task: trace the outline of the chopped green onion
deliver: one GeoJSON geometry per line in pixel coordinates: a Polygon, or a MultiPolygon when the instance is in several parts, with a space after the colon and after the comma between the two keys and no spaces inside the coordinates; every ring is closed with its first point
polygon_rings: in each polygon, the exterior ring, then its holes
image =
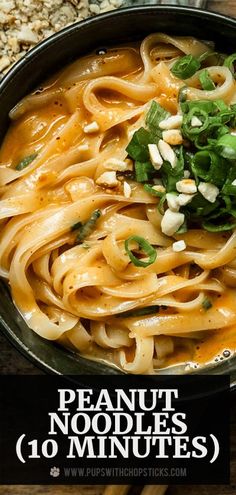
{"type": "MultiPolygon", "coordinates": [[[[79,231],[80,230],[76,238],[76,241],[80,243],[81,242],[87,237],[91,234],[95,227],[97,221],[100,217],[101,215],[101,211],[97,209],[97,210],[94,211],[89,219],[83,224],[79,227],[79,231]]],[[[76,223],[72,228],[74,231],[73,227],[75,227],[76,223]]],[[[77,224],[78,225],[80,222],[77,223],[77,224]]]]}
{"type": "Polygon", "coordinates": [[[213,305],[211,301],[207,297],[203,300],[202,305],[202,306],[206,311],[210,309],[213,305]]]}
{"type": "Polygon", "coordinates": [[[229,213],[233,214],[232,212],[234,211],[232,207],[232,202],[230,197],[226,195],[222,195],[222,198],[225,203],[225,208],[221,210],[225,210],[227,212],[231,212],[229,213]]]}
{"type": "Polygon", "coordinates": [[[177,77],[184,80],[189,78],[193,76],[201,66],[201,64],[198,59],[190,54],[180,58],[180,59],[176,61],[171,70],[172,73],[177,77]]]}
{"type": "Polygon", "coordinates": [[[145,184],[144,186],[144,190],[150,194],[154,196],[156,196],[162,198],[165,193],[164,192],[158,191],[152,188],[154,187],[149,184],[145,184]]]}
{"type": "Polygon", "coordinates": [[[228,111],[229,109],[229,108],[225,103],[224,101],[219,99],[220,100],[215,100],[215,102],[214,103],[219,111],[228,111]]]}
{"type": "Polygon", "coordinates": [[[218,186],[223,186],[226,178],[227,169],[225,166],[224,160],[220,159],[222,158],[213,151],[204,150],[196,153],[193,158],[191,164],[194,175],[203,179],[207,182],[213,183],[218,186]]]}
{"type": "Polygon", "coordinates": [[[216,136],[217,140],[221,137],[226,134],[228,134],[229,130],[229,128],[225,125],[226,126],[218,127],[216,130],[216,136]]]}
{"type": "Polygon", "coordinates": [[[71,230],[72,231],[74,231],[80,229],[83,225],[83,223],[79,221],[78,222],[72,225],[71,230]]]}
{"type": "Polygon", "coordinates": [[[144,316],[146,315],[158,313],[160,309],[160,307],[156,305],[152,305],[150,306],[133,310],[130,310],[117,315],[118,318],[124,318],[140,316],[144,316]]]}
{"type": "Polygon", "coordinates": [[[230,231],[236,228],[236,222],[232,223],[228,222],[226,222],[222,224],[217,225],[214,223],[208,221],[204,221],[202,224],[203,228],[208,231],[211,232],[217,233],[218,232],[223,232],[230,231]]]}
{"type": "Polygon", "coordinates": [[[179,91],[178,98],[178,103],[182,103],[186,101],[187,99],[187,94],[188,88],[185,84],[185,86],[182,86],[179,91]]]}
{"type": "Polygon", "coordinates": [[[188,206],[188,210],[190,214],[192,220],[198,220],[199,222],[199,217],[203,217],[203,218],[207,217],[213,213],[213,212],[218,211],[219,205],[219,201],[217,200],[213,203],[211,203],[204,198],[200,193],[197,193],[189,204],[188,206]]]}
{"type": "MultiPolygon", "coordinates": [[[[161,131],[159,127],[160,121],[166,118],[168,112],[155,102],[152,102],[146,120],[147,129],[141,128],[134,135],[127,148],[129,154],[135,162],[135,179],[139,182],[144,183],[144,190],[148,193],[159,198],[157,206],[160,213],[164,214],[166,202],[166,193],[176,193],[176,183],[184,178],[186,170],[190,172],[190,177],[195,179],[197,187],[200,181],[208,182],[218,187],[219,193],[213,204],[197,191],[190,203],[180,207],[185,216],[185,224],[179,229],[178,234],[185,232],[189,226],[194,228],[198,225],[210,232],[227,232],[236,228],[236,185],[232,185],[236,179],[236,136],[230,133],[236,126],[236,104],[228,105],[220,99],[214,101],[206,100],[185,100],[187,87],[183,86],[179,93],[180,104],[183,115],[182,134],[185,139],[183,146],[175,146],[174,150],[177,158],[176,166],[172,168],[170,163],[164,160],[160,170],[155,170],[150,161],[148,144],[158,144],[161,131]],[[154,178],[161,179],[166,192],[156,191],[153,187],[154,178]],[[197,117],[199,121],[192,121],[193,117],[197,117]]],[[[152,260],[151,254],[156,260],[156,250],[147,242],[149,258],[148,263],[139,258],[139,254],[129,251],[129,244],[126,245],[131,260],[138,266],[148,266],[152,260]]],[[[208,69],[200,71],[200,80],[203,88],[208,91],[213,90],[213,83],[209,76],[208,69]]],[[[146,253],[145,247],[138,243],[139,247],[146,253]]],[[[186,57],[183,58],[186,64],[186,57]]],[[[142,237],[142,242],[146,242],[142,237]]]]}
{"type": "Polygon", "coordinates": [[[170,163],[165,161],[162,166],[161,168],[162,178],[163,184],[166,189],[167,192],[172,192],[176,191],[176,182],[184,178],[184,160],[183,147],[181,146],[180,148],[176,149],[177,161],[176,165],[173,169],[170,163]]]}
{"type": "Polygon", "coordinates": [[[167,192],[175,192],[176,190],[176,182],[180,181],[183,177],[183,173],[181,169],[172,168],[170,164],[166,162],[165,162],[162,167],[162,178],[164,186],[167,192]]]}
{"type": "Polygon", "coordinates": [[[146,117],[146,124],[150,131],[154,132],[155,134],[158,133],[160,138],[161,138],[161,132],[159,128],[159,123],[163,120],[164,120],[171,115],[171,114],[159,105],[156,101],[152,101],[151,105],[146,117]]]}
{"type": "Polygon", "coordinates": [[[229,134],[225,134],[216,142],[217,149],[221,156],[230,160],[235,160],[236,158],[236,136],[229,134]]]}
{"type": "Polygon", "coordinates": [[[155,249],[151,246],[151,244],[142,237],[134,235],[125,240],[125,249],[130,259],[135,266],[142,267],[146,267],[154,263],[156,259],[157,255],[157,253],[155,249]],[[149,255],[149,260],[147,261],[143,261],[135,256],[131,250],[130,251],[129,244],[132,242],[136,242],[138,245],[140,250],[141,249],[148,257],[149,255]]]}
{"type": "Polygon", "coordinates": [[[224,62],[224,66],[225,66],[229,68],[233,75],[235,74],[235,70],[234,65],[236,61],[236,53],[235,53],[231,55],[226,58],[224,62]]]}
{"type": "Polygon", "coordinates": [[[202,111],[206,112],[207,114],[211,114],[215,112],[216,107],[215,102],[208,100],[201,100],[197,101],[195,100],[191,101],[190,100],[186,101],[181,104],[181,108],[184,113],[187,113],[194,108],[195,110],[202,111]]]}
{"type": "Polygon", "coordinates": [[[234,185],[232,184],[233,180],[232,182],[228,182],[228,180],[227,179],[222,189],[222,193],[228,195],[232,195],[236,196],[236,184],[234,185]]]}
{"type": "Polygon", "coordinates": [[[151,135],[150,134],[147,130],[142,127],[137,131],[135,132],[131,140],[126,149],[126,150],[130,157],[137,161],[144,162],[148,161],[149,157],[149,153],[147,145],[152,143],[151,135]]]}
{"type": "Polygon", "coordinates": [[[236,177],[236,167],[232,165],[228,171],[228,172],[226,180],[222,189],[222,193],[226,195],[236,195],[236,185],[231,184],[235,181],[236,177]]]}
{"type": "Polygon", "coordinates": [[[19,171],[23,170],[26,167],[37,157],[37,153],[34,153],[24,158],[16,165],[15,169],[19,171]]]}
{"type": "Polygon", "coordinates": [[[193,106],[186,116],[185,114],[183,120],[182,129],[183,133],[186,138],[190,138],[199,134],[206,130],[209,124],[209,117],[206,111],[196,106],[193,106]],[[197,117],[202,123],[202,125],[198,127],[193,127],[192,125],[192,121],[193,117],[197,117]]]}
{"type": "Polygon", "coordinates": [[[186,218],[185,218],[184,222],[179,228],[176,232],[175,235],[180,235],[185,233],[189,230],[188,229],[186,218]]]}
{"type": "Polygon", "coordinates": [[[155,172],[155,170],[150,161],[142,163],[138,161],[135,161],[135,167],[136,181],[141,183],[150,180],[155,172]]]}
{"type": "Polygon", "coordinates": [[[205,69],[200,73],[199,78],[199,79],[201,83],[202,89],[207,91],[211,91],[215,89],[215,85],[211,78],[210,79],[209,73],[207,69],[205,69]]]}
{"type": "Polygon", "coordinates": [[[236,115],[236,103],[235,103],[233,104],[232,104],[230,108],[231,108],[231,109],[236,115]]]}
{"type": "Polygon", "coordinates": [[[156,191],[150,184],[145,184],[144,187],[145,191],[152,195],[160,198],[160,200],[157,207],[159,212],[163,215],[164,215],[164,204],[166,199],[166,195],[165,192],[156,191]]]}
{"type": "Polygon", "coordinates": [[[157,207],[158,210],[161,215],[164,215],[164,204],[166,200],[166,194],[162,194],[164,195],[161,197],[157,207]]]}

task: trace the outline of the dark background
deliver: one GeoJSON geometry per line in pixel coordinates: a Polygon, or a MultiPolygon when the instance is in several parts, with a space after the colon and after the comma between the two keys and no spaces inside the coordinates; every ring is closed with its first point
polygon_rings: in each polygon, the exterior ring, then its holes
{"type": "MultiPolygon", "coordinates": [[[[231,396],[231,484],[228,486],[174,486],[168,490],[168,495],[236,495],[236,393],[231,396]]],[[[102,495],[103,491],[103,487],[98,487],[60,486],[34,486],[30,485],[26,486],[0,486],[0,495],[102,495]]],[[[8,343],[4,336],[0,334],[0,374],[44,374],[38,369],[26,359],[8,343]]]]}
{"type": "MultiPolygon", "coordinates": [[[[0,457],[5,461],[0,464],[0,483],[7,484],[69,484],[83,484],[89,481],[93,486],[101,483],[119,485],[130,484],[157,483],[172,484],[225,484],[230,482],[229,463],[230,431],[229,404],[230,396],[228,376],[188,376],[118,375],[106,375],[101,379],[101,375],[74,376],[66,377],[56,375],[0,374],[0,452],[0,457]],[[197,460],[192,457],[179,459],[174,457],[175,447],[165,447],[170,459],[156,458],[159,452],[158,441],[155,447],[150,446],[150,454],[145,458],[137,458],[130,447],[128,459],[119,454],[117,458],[95,459],[87,455],[87,449],[83,457],[68,458],[70,436],[77,437],[77,433],[69,423],[66,436],[56,427],[57,434],[55,438],[49,434],[50,428],[49,412],[59,412],[59,398],[57,390],[69,387],[73,389],[92,389],[91,404],[96,404],[102,389],[107,389],[112,402],[116,408],[115,389],[125,390],[134,389],[145,390],[145,404],[151,405],[153,401],[150,389],[155,388],[179,389],[179,400],[173,400],[173,412],[185,414],[187,431],[180,434],[189,437],[188,448],[189,453],[194,451],[193,439],[199,436],[206,437],[207,456],[197,460]],[[150,473],[148,480],[142,476],[126,477],[115,473],[108,475],[95,474],[97,468],[119,468],[123,470],[127,466],[131,469],[142,469],[155,468],[164,469],[165,477],[150,473]],[[89,477],[65,477],[62,470],[59,478],[51,479],[50,470],[53,465],[66,468],[93,468],[94,475],[89,477]],[[48,459],[41,452],[41,447],[47,440],[57,442],[57,452],[55,457],[48,459]],[[17,439],[21,438],[22,434],[26,434],[21,451],[25,461],[24,466],[18,461],[15,451],[17,439]],[[220,445],[220,451],[213,463],[209,462],[215,450],[209,437],[210,433],[215,435],[220,445]],[[31,450],[32,439],[36,439],[39,446],[38,452],[42,457],[31,459],[31,450]],[[167,476],[166,469],[186,469],[184,477],[180,472],[175,477],[167,476]]],[[[153,423],[153,411],[146,411],[143,416],[142,427],[145,432],[153,423]]],[[[113,413],[105,410],[111,421],[108,436],[112,435],[115,425],[113,413]]],[[[89,436],[94,436],[94,430],[92,426],[85,434],[79,435],[80,444],[89,436]]],[[[76,417],[77,399],[69,406],[70,418],[76,417]]],[[[155,412],[165,411],[166,401],[159,398],[155,412]]],[[[143,454],[146,450],[146,444],[141,435],[138,448],[143,454]]],[[[87,411],[90,421],[98,416],[97,411],[87,411]]],[[[143,413],[142,407],[136,399],[135,413],[143,413]]],[[[169,429],[175,426],[170,414],[166,424],[169,429]]],[[[136,436],[136,422],[128,433],[128,436],[136,436]]],[[[122,403],[122,412],[130,414],[130,408],[122,403]]],[[[95,435],[94,445],[95,454],[99,449],[99,443],[95,435]]],[[[128,426],[126,421],[121,420],[121,431],[128,426]]],[[[101,420],[98,424],[103,430],[105,421],[101,420]]],[[[107,456],[110,449],[107,444],[106,449],[107,456]]],[[[78,421],[79,430],[82,424],[78,421]]],[[[122,435],[117,439],[122,441],[122,435]]],[[[64,419],[60,412],[59,417],[64,419]]]]}

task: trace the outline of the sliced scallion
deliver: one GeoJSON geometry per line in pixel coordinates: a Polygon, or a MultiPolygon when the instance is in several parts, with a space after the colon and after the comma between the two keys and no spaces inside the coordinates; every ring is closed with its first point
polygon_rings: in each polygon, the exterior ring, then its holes
{"type": "Polygon", "coordinates": [[[221,157],[212,151],[204,150],[196,153],[193,158],[191,164],[194,175],[200,178],[205,180],[207,182],[213,183],[218,186],[223,186],[226,176],[227,170],[225,166],[224,161],[221,157]]]}
{"type": "Polygon", "coordinates": [[[131,261],[135,266],[142,267],[147,267],[155,262],[157,256],[157,252],[156,251],[151,245],[151,244],[142,237],[134,235],[125,240],[125,249],[131,261]],[[141,249],[149,258],[146,262],[136,257],[133,253],[129,246],[133,242],[134,242],[138,244],[139,249],[141,249]]]}
{"type": "Polygon", "coordinates": [[[84,223],[81,226],[81,222],[76,223],[72,226],[72,230],[76,230],[76,225],[79,225],[79,232],[76,238],[76,242],[80,243],[87,237],[91,234],[94,229],[96,225],[97,220],[99,219],[101,215],[101,211],[98,209],[92,213],[90,218],[84,223]]]}
{"type": "Polygon", "coordinates": [[[79,230],[83,225],[83,223],[79,221],[77,222],[76,223],[72,225],[71,230],[72,231],[79,230]]]}
{"type": "Polygon", "coordinates": [[[162,107],[155,101],[152,101],[151,105],[146,117],[146,124],[150,131],[160,134],[159,137],[161,137],[161,132],[159,128],[159,123],[163,120],[164,120],[171,115],[171,114],[162,107]]]}
{"type": "Polygon", "coordinates": [[[150,184],[145,184],[144,186],[144,190],[150,194],[154,196],[156,196],[160,198],[162,198],[165,193],[160,191],[155,190],[150,184]]]}
{"type": "Polygon", "coordinates": [[[26,167],[37,157],[37,153],[34,153],[26,157],[19,161],[15,168],[16,170],[20,171],[24,169],[26,167]]]}
{"type": "Polygon", "coordinates": [[[147,181],[150,180],[155,172],[155,170],[151,163],[151,162],[148,161],[143,163],[138,161],[135,161],[135,175],[136,181],[142,183],[147,181]]]}
{"type": "MultiPolygon", "coordinates": [[[[193,178],[198,186],[201,181],[218,186],[219,192],[214,202],[209,201],[201,194],[197,192],[189,203],[180,207],[184,214],[186,222],[179,230],[178,234],[183,233],[188,228],[199,226],[210,232],[226,232],[236,228],[236,184],[236,169],[235,165],[236,155],[236,137],[232,131],[236,126],[236,104],[229,105],[220,99],[214,101],[206,100],[185,100],[187,87],[183,86],[180,91],[179,97],[183,118],[181,129],[184,140],[183,145],[174,146],[174,151],[177,158],[174,169],[168,161],[164,160],[161,168],[157,170],[151,165],[148,144],[158,144],[161,130],[159,126],[161,120],[165,119],[168,114],[158,103],[152,102],[146,118],[146,129],[142,128],[136,132],[127,148],[128,153],[134,161],[135,179],[144,184],[144,190],[150,194],[159,198],[157,206],[160,213],[164,215],[166,203],[166,193],[176,193],[176,182],[188,178],[193,178]],[[166,191],[157,191],[153,188],[156,179],[160,180],[166,191]]],[[[140,257],[137,249],[129,250],[129,239],[127,245],[130,260],[137,266],[147,266],[152,262],[152,255],[156,257],[156,251],[152,246],[138,243],[139,248],[142,252],[140,257]],[[146,253],[145,246],[148,247],[149,260],[144,262],[142,254],[146,253]]],[[[209,76],[208,69],[204,69],[199,72],[203,90],[213,90],[213,82],[209,76]]],[[[183,62],[182,69],[188,69],[188,64],[185,57],[178,62],[183,62]]],[[[233,64],[234,59],[230,59],[233,64]]],[[[146,242],[142,237],[142,242],[146,242]]]]}
{"type": "Polygon", "coordinates": [[[224,221],[226,222],[216,225],[215,222],[205,221],[202,224],[203,228],[208,231],[211,232],[217,233],[218,232],[223,232],[230,231],[236,228],[236,222],[233,223],[224,221]]]}
{"type": "Polygon", "coordinates": [[[202,304],[202,306],[206,311],[210,309],[213,305],[209,298],[206,297],[203,301],[202,304]]]}
{"type": "Polygon", "coordinates": [[[122,318],[134,317],[141,316],[158,313],[160,309],[160,307],[156,305],[150,305],[152,306],[145,307],[127,311],[118,315],[117,316],[117,317],[122,318]]]}
{"type": "Polygon", "coordinates": [[[210,91],[214,90],[215,89],[215,85],[213,81],[210,77],[209,73],[207,69],[204,69],[199,75],[199,79],[203,90],[210,91]]]}
{"type": "Polygon", "coordinates": [[[225,134],[217,141],[216,146],[221,156],[230,160],[235,160],[236,158],[236,136],[235,136],[231,134],[225,134]]]}
{"type": "Polygon", "coordinates": [[[184,115],[182,128],[184,136],[187,138],[190,138],[195,136],[201,133],[205,130],[206,130],[209,124],[209,117],[206,111],[200,108],[196,107],[193,106],[190,111],[186,114],[184,115]],[[192,125],[192,121],[193,117],[197,117],[202,123],[202,125],[198,127],[193,127],[192,125]]]}
{"type": "Polygon", "coordinates": [[[234,76],[235,74],[235,70],[234,66],[236,62],[236,53],[233,53],[233,54],[227,57],[224,62],[224,66],[228,67],[234,76]]]}
{"type": "Polygon", "coordinates": [[[195,111],[198,111],[197,110],[206,112],[208,115],[214,113],[216,109],[217,110],[215,102],[208,100],[200,100],[196,101],[196,100],[191,101],[189,100],[182,103],[181,106],[182,111],[187,114],[188,112],[194,108],[195,111]]]}
{"type": "Polygon", "coordinates": [[[187,99],[187,94],[188,88],[185,84],[185,86],[182,86],[179,91],[178,98],[178,103],[182,103],[186,101],[187,99]]]}
{"type": "Polygon", "coordinates": [[[147,130],[142,127],[137,131],[135,132],[131,140],[126,149],[127,152],[129,156],[135,160],[142,162],[147,162],[149,158],[148,143],[149,145],[152,141],[150,134],[147,130]]]}
{"type": "Polygon", "coordinates": [[[158,210],[161,215],[164,215],[164,206],[166,199],[166,194],[162,194],[164,195],[161,197],[157,207],[158,210]]]}
{"type": "Polygon", "coordinates": [[[182,57],[176,61],[170,71],[174,74],[173,75],[179,78],[184,80],[189,78],[193,76],[200,68],[201,67],[201,63],[197,58],[190,54],[183,57],[182,57]]]}

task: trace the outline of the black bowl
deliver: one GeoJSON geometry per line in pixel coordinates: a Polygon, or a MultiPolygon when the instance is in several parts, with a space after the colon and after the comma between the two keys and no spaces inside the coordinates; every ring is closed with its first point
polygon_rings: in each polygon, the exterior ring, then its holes
{"type": "MultiPolygon", "coordinates": [[[[204,40],[213,40],[220,51],[232,52],[236,44],[236,20],[214,13],[188,8],[161,6],[147,6],[122,9],[115,12],[107,13],[70,26],[44,41],[28,52],[8,73],[0,83],[0,142],[4,136],[9,123],[8,114],[10,110],[16,103],[49,75],[75,59],[98,48],[110,45],[116,45],[124,41],[140,40],[150,33],[159,31],[177,35],[192,35],[204,40]]],[[[6,284],[1,280],[0,285],[0,326],[5,334],[16,347],[36,364],[46,371],[62,374],[103,374],[120,373],[118,370],[84,359],[73,353],[61,348],[52,342],[44,340],[28,328],[13,304],[6,284]]],[[[208,368],[206,373],[231,373],[232,385],[236,384],[236,356],[229,360],[208,368]]]]}

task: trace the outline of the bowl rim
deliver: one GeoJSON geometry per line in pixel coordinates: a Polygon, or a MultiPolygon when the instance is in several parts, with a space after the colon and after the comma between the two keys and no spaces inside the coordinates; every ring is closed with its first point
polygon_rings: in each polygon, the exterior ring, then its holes
{"type": "MultiPolygon", "coordinates": [[[[77,30],[81,32],[88,26],[105,22],[111,18],[119,18],[128,16],[132,13],[138,15],[152,12],[175,13],[178,15],[190,15],[198,19],[203,19],[216,22],[221,25],[224,24],[236,29],[236,18],[230,17],[220,13],[203,9],[199,9],[192,7],[188,7],[169,5],[138,5],[120,8],[116,10],[100,14],[74,23],[64,28],[58,32],[41,41],[31,49],[19,61],[18,60],[4,76],[0,82],[0,98],[3,91],[7,90],[8,83],[21,71],[36,57],[46,51],[48,47],[59,42],[57,40],[69,38],[77,30]]],[[[18,351],[27,359],[39,368],[45,372],[53,374],[62,374],[39,357],[18,338],[5,321],[0,315],[0,329],[4,335],[14,348],[18,351]]],[[[236,375],[235,378],[231,383],[231,390],[236,392],[236,375]]]]}
{"type": "Polygon", "coordinates": [[[216,21],[221,24],[226,23],[236,28],[236,18],[224,15],[217,12],[191,7],[186,7],[174,5],[143,5],[139,6],[130,6],[122,8],[118,8],[117,10],[99,14],[93,17],[90,17],[72,24],[63,28],[63,29],[47,38],[42,40],[32,48],[21,58],[20,58],[4,76],[0,82],[0,96],[10,80],[23,68],[37,55],[46,50],[48,46],[52,45],[63,37],[66,38],[68,37],[77,30],[81,31],[89,25],[98,24],[110,19],[112,17],[124,17],[132,12],[141,15],[153,11],[170,13],[175,11],[178,15],[184,14],[182,15],[190,14],[194,17],[207,19],[216,21]]]}

